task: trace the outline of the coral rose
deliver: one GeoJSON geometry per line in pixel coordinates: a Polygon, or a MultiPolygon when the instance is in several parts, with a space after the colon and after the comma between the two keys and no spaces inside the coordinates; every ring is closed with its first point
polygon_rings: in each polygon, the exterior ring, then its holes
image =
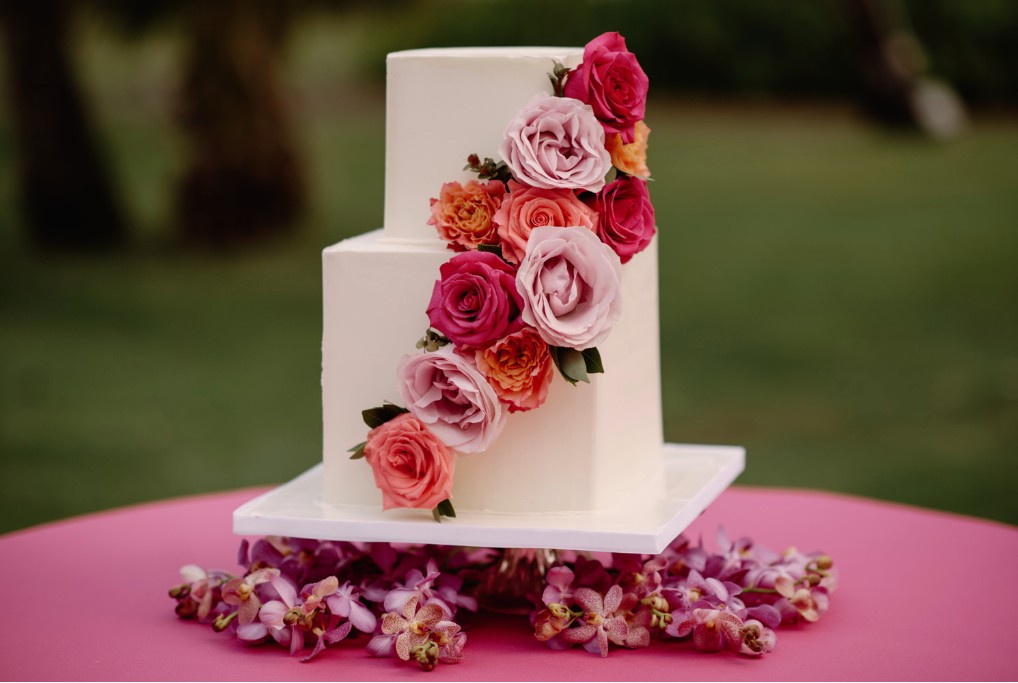
{"type": "Polygon", "coordinates": [[[567,97],[574,98],[590,105],[594,114],[604,127],[605,133],[619,133],[626,144],[634,142],[634,123],[644,119],[649,80],[633,54],[627,50],[624,38],[615,31],[597,37],[585,46],[583,60],[569,75],[562,93],[567,97]]]}
{"type": "Polygon", "coordinates": [[[530,186],[549,189],[579,189],[596,192],[603,188],[605,176],[611,167],[610,157],[604,146],[604,130],[596,118],[591,107],[575,99],[538,94],[507,124],[499,152],[517,180],[530,186]]]}
{"type": "Polygon", "coordinates": [[[382,493],[383,509],[402,508],[432,509],[451,496],[455,461],[452,452],[413,415],[405,413],[369,431],[364,449],[365,458],[372,468],[376,485],[382,493]]]}
{"type": "Polygon", "coordinates": [[[427,312],[431,326],[458,346],[471,347],[483,346],[521,328],[522,299],[516,289],[514,269],[496,255],[488,252],[471,251],[455,255],[440,268],[440,278],[435,284],[427,312]]]}
{"type": "Polygon", "coordinates": [[[528,238],[534,228],[544,226],[579,226],[594,230],[598,219],[597,212],[580,201],[572,190],[555,190],[529,187],[512,180],[509,183],[509,193],[504,199],[494,218],[502,248],[502,254],[507,261],[518,264],[525,254],[528,238]]]}
{"type": "Polygon", "coordinates": [[[594,206],[600,214],[600,218],[597,229],[597,236],[618,254],[622,263],[626,263],[649,244],[655,233],[655,212],[650,200],[646,182],[634,177],[622,176],[604,188],[594,199],[594,206]]]}
{"type": "Polygon", "coordinates": [[[503,402],[509,405],[509,412],[527,411],[541,406],[547,398],[548,388],[553,376],[553,364],[547,345],[533,328],[526,328],[505,337],[484,349],[475,351],[475,362],[478,369],[485,377],[503,402]]]}
{"type": "Polygon", "coordinates": [[[525,256],[517,271],[517,286],[524,299],[523,321],[537,329],[542,339],[551,345],[581,350],[595,346],[606,338],[621,315],[622,297],[621,265],[618,255],[589,230],[577,227],[540,227],[532,231],[525,256]]]}
{"type": "Polygon", "coordinates": [[[630,144],[625,144],[620,134],[615,133],[606,135],[606,147],[611,157],[613,166],[624,173],[646,179],[650,177],[650,171],[646,163],[648,140],[651,130],[643,121],[639,121],[635,124],[634,133],[634,141],[630,144]]]}
{"type": "Polygon", "coordinates": [[[477,453],[486,450],[497,438],[504,427],[508,411],[504,410],[495,391],[484,377],[468,360],[457,353],[450,344],[435,352],[410,354],[403,357],[397,369],[399,392],[408,410],[447,446],[465,454],[477,453]]]}
{"type": "Polygon", "coordinates": [[[458,250],[474,250],[481,244],[498,244],[498,237],[492,219],[500,204],[505,193],[505,186],[499,181],[490,181],[486,183],[471,180],[462,185],[458,182],[443,183],[438,198],[431,198],[431,217],[427,223],[435,226],[441,238],[449,242],[452,247],[458,250]]]}

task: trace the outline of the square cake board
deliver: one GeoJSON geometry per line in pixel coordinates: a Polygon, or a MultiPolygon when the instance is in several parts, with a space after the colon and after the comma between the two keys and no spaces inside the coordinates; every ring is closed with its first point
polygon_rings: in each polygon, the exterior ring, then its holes
{"type": "Polygon", "coordinates": [[[323,540],[428,544],[506,548],[547,548],[583,551],[658,554],[704,510],[744,470],[745,454],[743,447],[676,444],[664,444],[662,479],[623,494],[611,510],[588,512],[513,514],[457,511],[457,518],[445,518],[438,524],[427,511],[402,509],[383,512],[379,507],[330,505],[323,502],[323,468],[321,463],[290,481],[242,505],[233,514],[233,531],[240,535],[276,535],[323,540]]]}

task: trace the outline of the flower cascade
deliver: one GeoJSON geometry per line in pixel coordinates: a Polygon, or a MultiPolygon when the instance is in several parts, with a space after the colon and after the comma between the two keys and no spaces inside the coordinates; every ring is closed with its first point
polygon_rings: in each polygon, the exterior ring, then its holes
{"type": "Polygon", "coordinates": [[[574,70],[557,63],[549,75],[555,94],[537,93],[508,123],[497,152],[502,161],[470,154],[465,169],[477,175],[477,179],[444,183],[431,203],[429,223],[456,254],[442,265],[427,308],[429,327],[417,344],[418,352],[404,356],[396,371],[402,406],[390,403],[361,412],[369,430],[366,440],[350,449],[353,459],[364,458],[370,465],[385,508],[431,509],[436,520],[455,515],[451,497],[456,458],[485,452],[498,438],[511,414],[537,409],[544,403],[556,371],[573,386],[604,370],[597,346],[607,338],[622,313],[622,266],[649,245],[657,228],[647,185],[650,173],[645,160],[650,129],[643,121],[648,85],[645,73],[619,33],[605,33],[584,46],[583,60],[574,70]]]}
{"type": "MultiPolygon", "coordinates": [[[[469,622],[460,617],[478,611],[477,591],[485,574],[502,565],[502,551],[486,548],[347,543],[267,537],[250,544],[243,540],[238,558],[243,570],[237,575],[187,564],[181,571],[182,582],[169,590],[179,618],[210,624],[216,632],[227,632],[249,645],[275,644],[308,662],[339,642],[360,639],[368,654],[429,669],[463,660],[469,622]]],[[[535,638],[555,650],[579,646],[597,655],[606,657],[612,647],[643,648],[656,641],[680,639],[702,652],[725,651],[753,658],[774,651],[781,625],[818,622],[827,611],[838,579],[831,557],[822,553],[802,553],[792,548],[776,554],[743,538],[732,542],[721,529],[717,534],[718,552],[711,553],[680,535],[661,555],[603,555],[598,559],[571,552],[560,552],[562,562],[548,571],[542,593],[536,596],[531,622],[535,638]]]]}

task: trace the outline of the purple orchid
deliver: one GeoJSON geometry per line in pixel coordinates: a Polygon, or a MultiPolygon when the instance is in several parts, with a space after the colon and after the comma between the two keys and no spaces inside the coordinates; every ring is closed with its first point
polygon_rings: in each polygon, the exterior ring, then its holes
{"type": "Polygon", "coordinates": [[[271,600],[263,604],[259,612],[259,619],[270,637],[281,645],[289,647],[291,656],[297,653],[304,645],[304,641],[302,627],[310,629],[310,621],[303,608],[303,603],[300,599],[294,586],[287,578],[281,576],[272,580],[271,584],[279,596],[279,600],[271,600]]]}
{"type": "Polygon", "coordinates": [[[225,603],[237,608],[238,636],[244,640],[252,641],[264,638],[267,634],[262,625],[256,621],[261,607],[261,601],[257,592],[257,587],[279,577],[280,571],[274,568],[265,568],[254,571],[242,578],[234,578],[227,582],[222,588],[222,598],[225,603]]]}
{"type": "Polygon", "coordinates": [[[326,597],[326,603],[331,613],[337,616],[349,619],[350,623],[361,632],[369,634],[374,633],[377,623],[377,619],[373,613],[359,601],[360,589],[354,586],[349,582],[347,582],[337,588],[336,592],[326,597]]]}
{"type": "Polygon", "coordinates": [[[301,659],[302,662],[307,662],[322,652],[327,646],[332,645],[344,639],[351,631],[353,624],[348,621],[340,623],[340,618],[333,616],[328,618],[327,625],[315,626],[311,628],[311,633],[317,636],[316,643],[310,654],[301,659]]]}
{"type": "Polygon", "coordinates": [[[613,554],[613,567],[618,573],[618,582],[624,591],[634,593],[640,600],[661,591],[662,586],[662,572],[667,565],[667,560],[661,556],[656,556],[645,561],[641,555],[613,554]]]}
{"type": "Polygon", "coordinates": [[[416,569],[409,570],[403,583],[395,585],[384,598],[383,607],[387,612],[401,612],[411,597],[416,597],[421,605],[437,605],[442,611],[445,619],[454,619],[457,607],[462,607],[475,612],[477,608],[476,599],[470,596],[461,596],[458,592],[462,585],[462,579],[453,576],[442,582],[442,577],[433,558],[426,565],[427,575],[416,569]]]}

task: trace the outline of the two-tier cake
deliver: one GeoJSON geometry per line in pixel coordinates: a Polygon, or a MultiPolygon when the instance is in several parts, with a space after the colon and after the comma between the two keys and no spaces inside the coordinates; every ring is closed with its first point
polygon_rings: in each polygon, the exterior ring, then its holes
{"type": "MultiPolygon", "coordinates": [[[[637,550],[666,543],[741,472],[744,454],[737,448],[686,447],[663,444],[660,391],[657,246],[652,224],[638,247],[625,252],[593,227],[608,220],[600,194],[632,178],[604,148],[633,142],[633,128],[599,119],[597,149],[588,149],[584,130],[600,107],[610,113],[612,102],[553,101],[579,72],[596,87],[616,88],[608,97],[631,97],[610,71],[636,62],[598,64],[589,47],[581,48],[469,48],[413,50],[388,55],[384,228],[330,246],[323,252],[323,373],[324,466],[237,511],[235,528],[242,533],[276,533],[357,540],[412,540],[494,545],[637,550]],[[362,410],[390,402],[398,406],[391,415],[404,413],[406,379],[396,375],[413,354],[444,354],[472,365],[476,350],[469,340],[440,349],[414,347],[427,332],[443,344],[449,342],[433,311],[447,263],[452,259],[494,262],[496,270],[471,271],[479,283],[504,270],[518,281],[507,296],[513,331],[532,326],[547,343],[559,369],[543,389],[539,407],[498,404],[497,438],[485,439],[483,449],[450,447],[456,471],[449,498],[459,516],[452,524],[438,525],[422,510],[384,510],[377,458],[404,459],[389,465],[413,477],[413,454],[377,454],[371,468],[360,458],[367,438],[369,455],[377,420],[366,427],[362,410]],[[569,202],[592,207],[585,228],[552,225],[535,231],[513,257],[507,245],[450,243],[436,227],[431,208],[445,187],[489,188],[499,202],[533,185],[542,193],[567,192],[569,202]],[[608,290],[614,293],[609,328],[599,334],[592,366],[593,342],[563,346],[559,336],[544,329],[539,305],[564,316],[608,290]],[[519,275],[537,260],[534,236],[547,237],[551,229],[583,232],[535,276],[536,287],[552,291],[547,302],[536,302],[519,275]],[[570,257],[577,249],[607,253],[615,264],[595,276],[575,275],[570,257]],[[589,382],[568,382],[567,353],[588,361],[589,382]],[[550,152],[569,178],[584,177],[576,186],[540,175],[550,152]],[[553,151],[538,147],[528,135],[554,137],[553,151]],[[513,125],[524,132],[522,142],[506,143],[513,125]],[[647,541],[641,546],[618,540],[636,534],[647,541]],[[482,175],[478,185],[478,162],[493,157],[482,175]],[[605,289],[603,272],[622,280],[605,289]],[[465,257],[470,248],[496,253],[465,257]]],[[[405,419],[427,432],[429,417],[412,411],[405,419]]],[[[455,307],[480,306],[469,292],[455,307]]]]}

